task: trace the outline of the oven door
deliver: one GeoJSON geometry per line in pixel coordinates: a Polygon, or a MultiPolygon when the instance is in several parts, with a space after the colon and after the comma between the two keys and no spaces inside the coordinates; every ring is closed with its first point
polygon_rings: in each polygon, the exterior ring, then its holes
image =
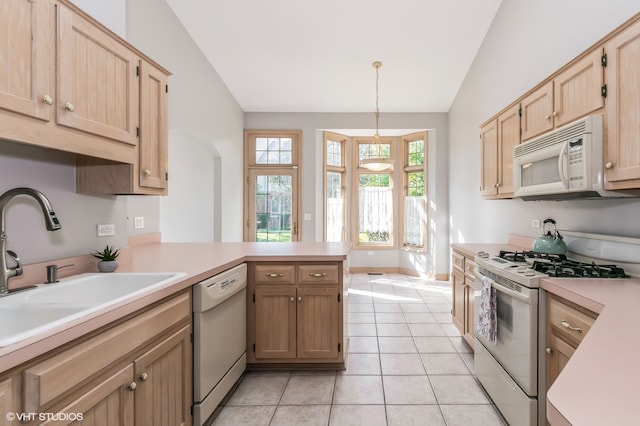
{"type": "MultiPolygon", "coordinates": [[[[492,286],[496,289],[497,303],[497,341],[495,345],[484,338],[477,332],[475,337],[529,397],[537,396],[537,355],[538,347],[537,343],[538,335],[538,289],[533,289],[511,282],[504,284],[499,283],[494,280],[492,286]]],[[[480,311],[480,297],[482,286],[482,274],[477,267],[474,289],[474,311],[476,315],[473,326],[477,328],[477,318],[480,311]]]]}

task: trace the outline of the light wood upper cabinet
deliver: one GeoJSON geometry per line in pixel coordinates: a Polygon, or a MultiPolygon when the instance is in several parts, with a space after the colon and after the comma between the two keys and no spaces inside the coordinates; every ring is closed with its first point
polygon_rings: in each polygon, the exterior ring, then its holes
{"type": "Polygon", "coordinates": [[[141,85],[140,92],[140,130],[139,153],[139,186],[146,188],[166,189],[168,178],[168,93],[167,74],[146,62],[142,62],[140,68],[140,81],[141,85]]]}
{"type": "Polygon", "coordinates": [[[640,41],[640,22],[636,22],[609,40],[606,45],[607,61],[606,73],[607,77],[607,89],[606,126],[607,132],[604,156],[605,170],[605,189],[640,188],[640,41]]]}
{"type": "Polygon", "coordinates": [[[597,48],[582,57],[560,72],[542,86],[525,97],[521,100],[522,112],[522,142],[585,116],[604,107],[604,98],[602,94],[603,83],[602,48],[597,48]]]}
{"type": "Polygon", "coordinates": [[[520,142],[520,110],[519,105],[515,105],[481,128],[481,195],[494,198],[507,198],[513,196],[513,157],[514,149],[520,142]]]}
{"type": "Polygon", "coordinates": [[[80,15],[61,4],[57,5],[57,13],[58,95],[56,105],[57,122],[62,125],[127,143],[131,145],[137,145],[138,109],[139,93],[137,73],[139,58],[131,49],[80,15]]]}
{"type": "Polygon", "coordinates": [[[54,70],[52,66],[52,55],[55,50],[54,39],[55,30],[52,16],[53,6],[47,1],[13,0],[0,2],[0,108],[35,118],[48,121],[53,117],[54,85],[54,70]]]}

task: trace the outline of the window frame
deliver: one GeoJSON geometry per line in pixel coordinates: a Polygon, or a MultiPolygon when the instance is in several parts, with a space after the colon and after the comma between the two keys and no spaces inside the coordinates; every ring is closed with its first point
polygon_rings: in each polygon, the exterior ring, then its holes
{"type": "Polygon", "coordinates": [[[400,231],[402,250],[422,252],[427,251],[429,239],[428,226],[428,175],[427,171],[428,159],[428,133],[424,131],[401,136],[400,135],[401,145],[402,171],[402,182],[403,188],[399,201],[400,214],[401,220],[399,220],[401,227],[400,231]],[[424,231],[424,240],[422,246],[416,246],[412,244],[408,244],[405,238],[405,233],[407,226],[405,218],[405,206],[408,195],[409,183],[409,173],[423,172],[424,176],[424,215],[421,225],[424,231]],[[423,140],[423,155],[424,160],[422,165],[413,166],[409,165],[409,144],[419,140],[423,140]]]}
{"type": "Polygon", "coordinates": [[[349,137],[341,134],[325,131],[323,134],[323,222],[323,241],[327,241],[327,207],[328,173],[340,173],[342,185],[341,190],[342,197],[345,201],[345,205],[343,211],[343,227],[341,235],[341,241],[347,241],[349,233],[350,225],[347,202],[350,194],[347,174],[350,157],[348,147],[349,137]],[[328,141],[340,143],[342,155],[341,158],[341,164],[338,166],[328,164],[328,141]]]}
{"type": "Polygon", "coordinates": [[[243,215],[243,241],[249,241],[251,219],[250,214],[251,210],[250,205],[251,200],[250,187],[250,170],[274,171],[273,169],[289,169],[293,170],[295,177],[295,185],[296,189],[293,194],[294,198],[293,202],[296,214],[292,219],[292,226],[295,230],[292,236],[292,241],[302,241],[301,203],[302,203],[301,189],[302,187],[301,158],[302,130],[275,130],[245,129],[244,134],[244,168],[243,215]],[[255,159],[256,145],[256,139],[260,137],[266,137],[291,138],[292,143],[291,150],[291,164],[265,164],[257,163],[255,159]]]}
{"type": "Polygon", "coordinates": [[[397,249],[398,233],[399,228],[398,223],[398,214],[399,212],[397,188],[397,167],[395,166],[398,162],[398,137],[385,137],[381,136],[379,142],[382,144],[390,144],[390,157],[394,164],[393,170],[389,171],[377,172],[368,170],[360,166],[359,149],[359,144],[375,144],[373,135],[368,137],[352,137],[352,159],[351,163],[353,171],[351,187],[355,198],[351,204],[352,208],[351,225],[352,247],[355,249],[367,249],[390,250],[397,249]],[[360,214],[359,203],[359,182],[361,174],[390,174],[390,181],[393,219],[391,225],[391,230],[389,243],[385,244],[369,244],[359,242],[359,218],[360,214]]]}

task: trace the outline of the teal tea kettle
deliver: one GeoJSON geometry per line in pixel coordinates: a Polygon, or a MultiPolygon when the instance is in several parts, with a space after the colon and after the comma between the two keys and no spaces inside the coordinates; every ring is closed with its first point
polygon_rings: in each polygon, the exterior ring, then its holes
{"type": "Polygon", "coordinates": [[[564,255],[567,251],[567,246],[557,229],[555,220],[548,218],[543,221],[543,235],[540,237],[535,239],[533,243],[533,251],[539,253],[547,254],[564,255]],[[545,231],[548,223],[553,225],[553,234],[551,230],[545,231]]]}

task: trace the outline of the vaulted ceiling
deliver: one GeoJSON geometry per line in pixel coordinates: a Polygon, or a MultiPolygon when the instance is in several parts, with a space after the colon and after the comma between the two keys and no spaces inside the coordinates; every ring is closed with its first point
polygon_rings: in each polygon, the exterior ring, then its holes
{"type": "Polygon", "coordinates": [[[379,103],[381,112],[444,112],[448,111],[500,5],[502,0],[182,0],[166,0],[245,112],[366,112],[375,110],[375,70],[371,63],[377,59],[383,63],[379,78],[379,103]]]}

